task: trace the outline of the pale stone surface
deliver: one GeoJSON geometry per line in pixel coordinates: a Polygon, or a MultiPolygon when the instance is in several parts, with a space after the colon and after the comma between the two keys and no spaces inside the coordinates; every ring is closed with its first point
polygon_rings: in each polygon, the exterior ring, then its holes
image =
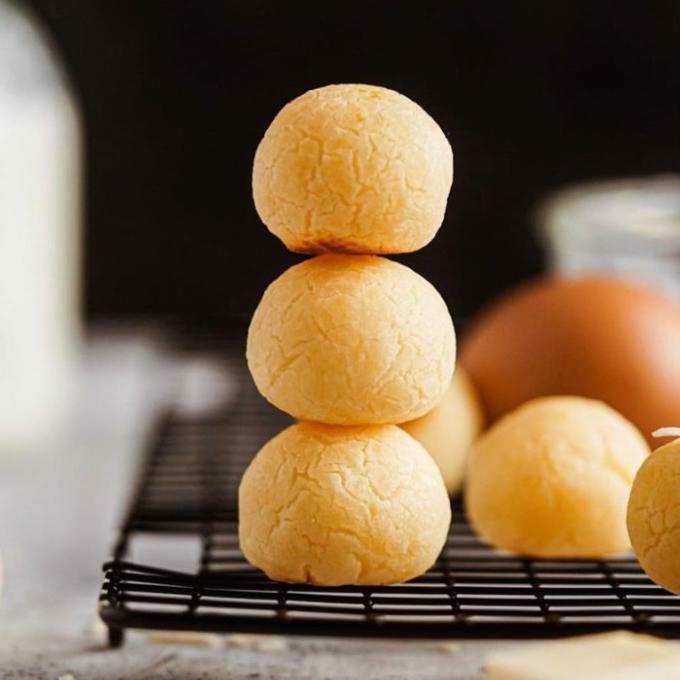
{"type": "Polygon", "coordinates": [[[0,547],[6,567],[6,582],[0,605],[0,680],[53,680],[70,674],[77,680],[143,680],[180,678],[184,680],[295,678],[430,679],[479,679],[483,652],[499,643],[431,641],[336,640],[317,638],[261,638],[251,644],[241,636],[224,639],[224,645],[200,647],[190,644],[171,644],[150,641],[145,633],[132,633],[122,650],[109,651],[95,608],[101,580],[101,566],[114,540],[116,526],[124,510],[138,452],[168,378],[176,374],[171,364],[161,358],[149,343],[111,336],[96,338],[89,346],[80,398],[80,410],[69,436],[42,455],[0,469],[0,547]]]}

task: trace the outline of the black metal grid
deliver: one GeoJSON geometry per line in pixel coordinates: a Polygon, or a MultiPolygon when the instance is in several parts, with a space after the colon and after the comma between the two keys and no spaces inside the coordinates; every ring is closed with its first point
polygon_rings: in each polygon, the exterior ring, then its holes
{"type": "Polygon", "coordinates": [[[100,615],[109,627],[112,645],[121,643],[125,627],[201,631],[360,636],[447,637],[551,637],[616,628],[643,629],[670,637],[680,637],[680,599],[650,582],[633,556],[607,560],[549,561],[528,559],[496,552],[476,539],[458,503],[454,501],[454,520],[445,549],[434,566],[424,576],[402,585],[375,587],[320,587],[272,582],[245,561],[238,547],[236,493],[242,472],[252,456],[266,440],[290,422],[271,408],[257,395],[243,366],[235,367],[240,392],[228,412],[211,418],[191,419],[170,412],[156,431],[133,503],[111,561],[104,565],[105,577],[100,599],[100,615]],[[131,537],[146,532],[200,536],[202,548],[200,562],[191,574],[125,561],[131,537]]]}

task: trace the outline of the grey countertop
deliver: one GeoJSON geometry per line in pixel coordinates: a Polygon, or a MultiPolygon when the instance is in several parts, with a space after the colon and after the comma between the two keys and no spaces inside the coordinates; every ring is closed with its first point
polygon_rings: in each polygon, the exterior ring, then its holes
{"type": "Polygon", "coordinates": [[[74,414],[62,437],[40,451],[14,461],[0,461],[0,551],[4,564],[4,584],[0,607],[0,679],[33,678],[58,680],[181,678],[189,679],[264,678],[432,678],[467,679],[482,678],[481,667],[486,651],[503,643],[428,641],[352,640],[239,636],[206,636],[175,642],[141,633],[131,635],[122,650],[108,650],[104,630],[96,615],[96,602],[102,574],[100,567],[113,543],[116,526],[124,508],[136,464],[155,412],[168,394],[169,380],[178,366],[150,338],[132,332],[110,331],[93,334],[84,356],[74,414]]]}

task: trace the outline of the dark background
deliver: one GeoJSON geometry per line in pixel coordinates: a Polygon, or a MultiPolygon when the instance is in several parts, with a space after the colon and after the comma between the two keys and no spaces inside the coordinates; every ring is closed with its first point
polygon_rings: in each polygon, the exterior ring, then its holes
{"type": "Polygon", "coordinates": [[[335,82],[364,82],[391,86],[417,101],[436,118],[452,142],[457,167],[445,225],[427,249],[400,259],[428,277],[439,288],[456,314],[467,316],[499,291],[542,270],[542,256],[531,235],[531,206],[547,191],[573,180],[677,170],[680,166],[680,1],[666,0],[644,3],[559,1],[545,2],[318,2],[313,4],[254,0],[33,0],[32,5],[50,28],[70,70],[84,115],[87,149],[86,264],[86,308],[89,318],[151,314],[178,317],[192,323],[222,323],[230,317],[250,315],[267,283],[296,259],[258,221],[249,192],[253,152],[268,123],[284,103],[309,88],[335,82]]]}

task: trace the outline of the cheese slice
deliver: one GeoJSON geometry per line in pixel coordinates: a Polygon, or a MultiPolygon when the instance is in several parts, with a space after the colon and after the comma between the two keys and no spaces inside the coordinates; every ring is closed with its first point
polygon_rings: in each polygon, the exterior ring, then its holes
{"type": "Polygon", "coordinates": [[[507,650],[491,655],[486,665],[488,680],[667,680],[680,679],[680,645],[648,635],[635,634],[624,631],[618,631],[549,642],[507,650]]]}

